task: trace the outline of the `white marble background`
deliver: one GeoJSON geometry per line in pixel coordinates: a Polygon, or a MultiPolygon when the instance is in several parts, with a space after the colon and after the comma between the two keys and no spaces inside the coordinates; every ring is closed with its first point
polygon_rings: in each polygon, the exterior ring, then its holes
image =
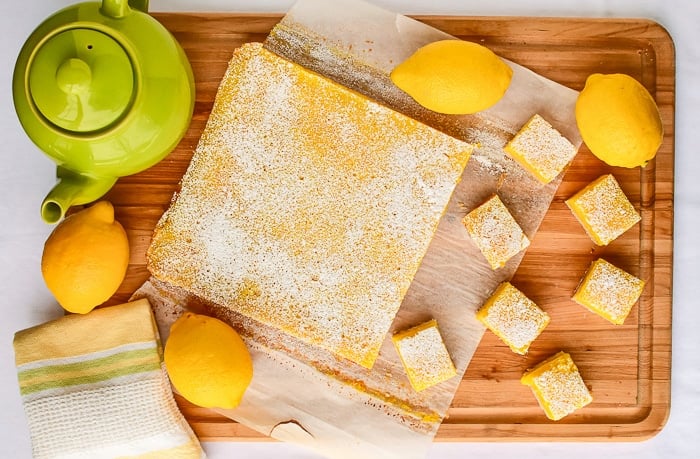
{"type": "MultiPolygon", "coordinates": [[[[401,13],[476,15],[639,17],[651,18],[665,26],[675,40],[677,59],[674,293],[673,326],[672,409],[667,425],[655,438],[638,443],[435,443],[429,457],[443,459],[486,456],[524,459],[565,457],[569,459],[607,457],[643,459],[656,458],[700,458],[700,360],[698,330],[700,323],[700,283],[696,278],[700,272],[700,242],[692,236],[700,224],[700,197],[691,184],[700,177],[700,150],[697,138],[700,104],[700,2],[693,0],[430,0],[373,0],[377,4],[401,13]]],[[[62,313],[44,286],[39,269],[42,246],[51,229],[40,220],[38,206],[54,179],[54,164],[40,154],[21,129],[13,108],[11,94],[11,77],[16,57],[25,39],[45,17],[77,0],[1,0],[0,8],[0,156],[3,169],[0,175],[0,339],[0,458],[19,459],[31,457],[29,434],[18,391],[11,342],[15,331],[58,317],[62,313]]],[[[293,0],[151,0],[151,11],[206,11],[285,12],[293,0]]],[[[204,443],[210,459],[239,458],[313,459],[319,456],[286,444],[269,443],[204,443]]]]}

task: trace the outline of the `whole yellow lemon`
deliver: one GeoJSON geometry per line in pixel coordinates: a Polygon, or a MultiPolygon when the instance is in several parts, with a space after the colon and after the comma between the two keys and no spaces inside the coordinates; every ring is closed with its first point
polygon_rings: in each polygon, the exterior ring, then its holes
{"type": "Polygon", "coordinates": [[[393,69],[390,76],[394,83],[421,105],[436,112],[447,114],[472,114],[489,108],[503,97],[511,82],[513,71],[507,64],[489,49],[476,43],[459,40],[444,40],[431,43],[419,49],[406,60],[393,69]]]}
{"type": "Polygon", "coordinates": [[[578,96],[575,111],[576,121],[583,140],[593,154],[609,165],[631,168],[646,165],[656,154],[662,142],[663,136],[662,120],[656,103],[645,87],[629,75],[621,74],[593,74],[588,77],[584,88],[578,96]]]}
{"type": "Polygon", "coordinates": [[[189,312],[180,317],[171,327],[169,336],[165,345],[164,360],[168,374],[175,389],[187,400],[199,406],[210,408],[221,408],[228,409],[237,407],[252,379],[253,369],[251,357],[245,344],[237,332],[227,324],[215,318],[189,312]]]}
{"type": "Polygon", "coordinates": [[[45,243],[41,263],[42,275],[48,288],[61,306],[69,312],[80,313],[87,313],[110,298],[120,286],[125,276],[129,260],[129,244],[125,230],[114,218],[114,210],[112,204],[107,201],[100,201],[92,206],[67,217],[56,226],[45,243]]]}

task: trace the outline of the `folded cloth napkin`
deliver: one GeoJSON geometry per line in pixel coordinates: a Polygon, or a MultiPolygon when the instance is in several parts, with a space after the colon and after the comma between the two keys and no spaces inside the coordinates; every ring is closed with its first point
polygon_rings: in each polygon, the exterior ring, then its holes
{"type": "Polygon", "coordinates": [[[177,407],[162,362],[162,354],[156,327],[148,300],[139,301],[95,310],[85,315],[71,315],[15,333],[14,345],[20,390],[29,425],[34,458],[89,458],[199,459],[205,457],[197,439],[177,407]]]}

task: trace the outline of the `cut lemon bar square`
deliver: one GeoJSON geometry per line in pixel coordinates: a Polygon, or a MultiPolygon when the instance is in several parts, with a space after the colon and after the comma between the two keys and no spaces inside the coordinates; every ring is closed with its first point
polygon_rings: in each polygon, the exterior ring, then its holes
{"type": "Polygon", "coordinates": [[[592,402],[592,397],[579,372],[577,367],[569,354],[564,352],[559,352],[525,373],[521,379],[521,383],[530,387],[548,419],[559,420],[592,402]]]}
{"type": "Polygon", "coordinates": [[[473,146],[439,132],[264,49],[260,43],[248,43],[235,51],[221,82],[210,117],[174,201],[158,223],[148,253],[148,268],[155,278],[367,368],[372,368],[404,297],[436,231],[440,219],[463,172],[473,146]]]}
{"type": "Polygon", "coordinates": [[[392,340],[405,369],[411,385],[417,391],[421,391],[454,377],[456,373],[456,369],[443,341],[436,322],[434,319],[393,335],[392,340]]]}
{"type": "Polygon", "coordinates": [[[505,265],[508,260],[529,246],[530,242],[514,218],[498,196],[494,195],[481,205],[466,215],[462,221],[467,231],[490,265],[492,269],[497,269],[505,265]]]}
{"type": "Polygon", "coordinates": [[[515,352],[522,355],[526,354],[530,345],[550,322],[550,316],[540,308],[522,292],[508,282],[503,282],[480,309],[476,313],[477,319],[481,322],[515,352]]]}
{"type": "Polygon", "coordinates": [[[600,177],[585,187],[565,202],[582,225],[587,233],[597,245],[605,246],[628,230],[642,219],[632,205],[612,174],[608,174],[600,177]]]}
{"type": "Polygon", "coordinates": [[[619,325],[623,324],[635,304],[641,295],[645,285],[644,281],[600,258],[592,263],[577,289],[572,299],[583,306],[614,324],[619,325]]]}
{"type": "Polygon", "coordinates": [[[504,147],[507,153],[545,185],[550,182],[559,175],[575,156],[577,151],[576,147],[547,121],[536,113],[504,147]]]}

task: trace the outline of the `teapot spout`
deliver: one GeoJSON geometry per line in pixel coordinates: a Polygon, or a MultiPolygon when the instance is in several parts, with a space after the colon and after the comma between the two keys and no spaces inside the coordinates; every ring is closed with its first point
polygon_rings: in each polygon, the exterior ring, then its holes
{"type": "Polygon", "coordinates": [[[59,181],[48,194],[41,205],[41,215],[43,220],[48,224],[52,224],[56,223],[62,219],[69,208],[73,205],[80,205],[95,201],[105,194],[116,182],[117,178],[113,177],[92,177],[75,173],[66,169],[59,167],[57,173],[59,181]]]}

